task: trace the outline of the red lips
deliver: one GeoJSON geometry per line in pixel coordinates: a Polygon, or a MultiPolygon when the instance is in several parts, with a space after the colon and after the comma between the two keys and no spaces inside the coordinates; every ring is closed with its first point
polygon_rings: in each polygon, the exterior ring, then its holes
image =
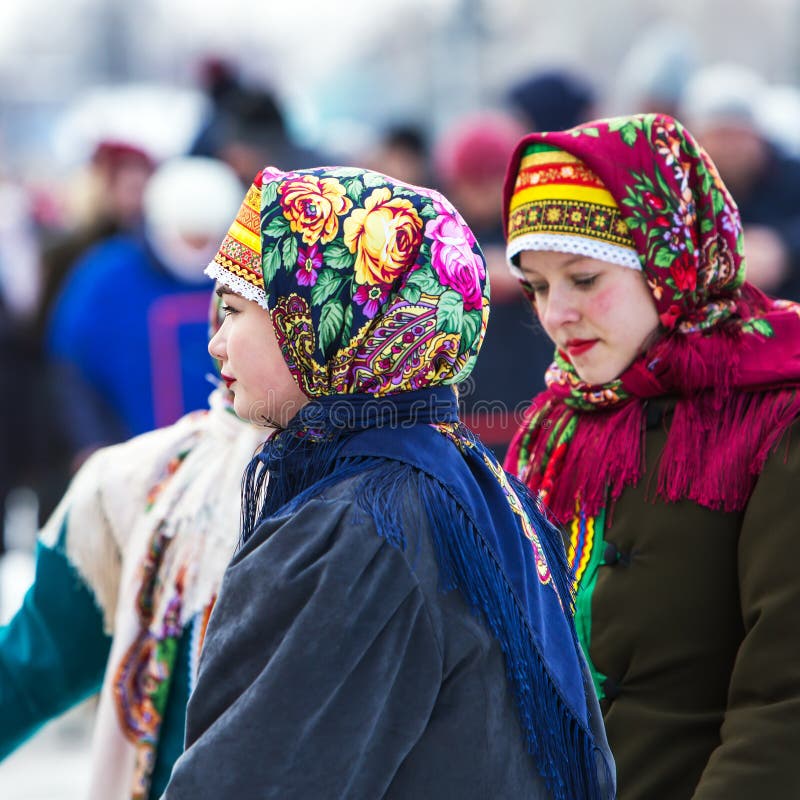
{"type": "Polygon", "coordinates": [[[230,389],[231,385],[235,382],[235,379],[222,373],[221,372],[221,377],[227,388],[230,389]]]}
{"type": "Polygon", "coordinates": [[[597,339],[572,339],[566,343],[565,348],[568,354],[572,357],[580,355],[586,352],[594,346],[599,340],[597,339]]]}

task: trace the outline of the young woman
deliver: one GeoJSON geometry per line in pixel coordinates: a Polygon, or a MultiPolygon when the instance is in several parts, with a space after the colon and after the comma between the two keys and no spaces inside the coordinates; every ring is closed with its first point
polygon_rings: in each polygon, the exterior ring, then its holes
{"type": "Polygon", "coordinates": [[[209,346],[235,396],[236,413],[280,428],[245,473],[243,543],[228,569],[207,631],[199,678],[187,714],[187,750],[176,765],[165,796],[169,800],[228,797],[321,798],[502,797],[611,798],[615,787],[598,708],[571,624],[569,582],[560,536],[538,513],[523,485],[510,481],[488,451],[459,423],[453,386],[469,374],[480,347],[489,310],[485,262],[470,230],[444,196],[371,172],[349,168],[323,168],[284,173],[268,168],[258,175],[210,270],[229,314],[209,346]]]}
{"type": "Polygon", "coordinates": [[[797,417],[800,412],[800,306],[769,299],[744,281],[742,231],[737,209],[710,160],[688,132],[671,117],[650,115],[591,122],[568,131],[530,134],[519,143],[511,160],[504,196],[508,257],[557,351],[542,394],[537,396],[509,451],[505,466],[536,492],[565,528],[577,591],[576,625],[593,674],[617,767],[621,800],[800,797],[795,747],[800,700],[800,610],[798,514],[794,494],[800,475],[797,417]]]}

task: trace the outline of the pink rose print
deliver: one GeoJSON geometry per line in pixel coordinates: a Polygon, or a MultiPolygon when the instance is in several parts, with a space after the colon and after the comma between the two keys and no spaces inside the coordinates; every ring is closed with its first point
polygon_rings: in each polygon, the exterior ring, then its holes
{"type": "Polygon", "coordinates": [[[481,281],[485,279],[485,267],[482,257],[473,251],[475,240],[474,236],[466,225],[442,206],[444,213],[426,224],[425,235],[431,239],[431,259],[433,268],[442,284],[458,292],[463,298],[465,311],[482,308],[482,294],[481,281]]]}

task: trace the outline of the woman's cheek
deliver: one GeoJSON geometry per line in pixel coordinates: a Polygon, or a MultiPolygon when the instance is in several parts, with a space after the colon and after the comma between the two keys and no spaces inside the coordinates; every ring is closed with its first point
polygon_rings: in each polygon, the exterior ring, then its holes
{"type": "Polygon", "coordinates": [[[596,291],[590,301],[589,305],[592,310],[593,316],[603,318],[610,314],[619,313],[621,300],[618,290],[613,287],[604,287],[596,291]]]}

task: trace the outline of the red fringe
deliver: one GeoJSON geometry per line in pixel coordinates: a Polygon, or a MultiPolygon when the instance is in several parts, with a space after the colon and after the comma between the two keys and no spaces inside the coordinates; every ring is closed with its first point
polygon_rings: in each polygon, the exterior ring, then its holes
{"type": "MultiPolygon", "coordinates": [[[[553,481],[551,494],[545,498],[545,504],[560,523],[565,524],[574,516],[576,497],[580,497],[583,510],[594,516],[606,505],[608,499],[615,500],[626,486],[636,484],[642,473],[644,418],[644,407],[641,403],[631,402],[613,411],[598,411],[581,415],[574,435],[563,454],[563,461],[553,481]],[[611,498],[606,493],[607,486],[611,498]]],[[[538,435],[531,451],[531,464],[541,463],[549,431],[562,416],[571,417],[575,412],[559,402],[545,420],[550,424],[540,423],[543,433],[538,435]]],[[[526,478],[526,482],[534,491],[538,490],[543,476],[532,471],[526,478]]]]}
{"type": "MultiPolygon", "coordinates": [[[[648,355],[647,364],[637,366],[641,374],[632,376],[631,385],[638,387],[637,396],[612,409],[587,412],[575,411],[554,395],[545,392],[546,402],[537,402],[536,422],[529,454],[531,467],[524,479],[534,491],[542,485],[542,465],[549,433],[562,418],[578,415],[576,430],[547,485],[546,505],[562,525],[574,517],[576,498],[580,498],[582,510],[594,516],[603,508],[610,509],[626,487],[638,484],[644,468],[645,409],[647,399],[676,397],[674,412],[656,477],[656,496],[671,503],[686,498],[708,508],[732,512],[744,510],[765,462],[793,421],[800,415],[800,394],[794,387],[751,391],[736,385],[741,349],[739,331],[717,329],[713,335],[670,335],[648,355]]],[[[520,436],[507,463],[515,466],[520,436]]]]}

